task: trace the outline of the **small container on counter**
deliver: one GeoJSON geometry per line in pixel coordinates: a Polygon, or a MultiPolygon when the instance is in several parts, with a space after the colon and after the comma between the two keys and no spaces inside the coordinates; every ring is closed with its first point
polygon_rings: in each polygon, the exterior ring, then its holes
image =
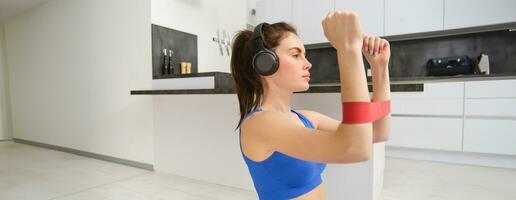
{"type": "Polygon", "coordinates": [[[185,62],[181,62],[181,73],[179,74],[186,74],[187,70],[186,67],[187,69],[187,63],[185,62]]]}
{"type": "Polygon", "coordinates": [[[186,72],[187,74],[191,74],[191,63],[189,62],[187,62],[186,68],[186,72]]]}

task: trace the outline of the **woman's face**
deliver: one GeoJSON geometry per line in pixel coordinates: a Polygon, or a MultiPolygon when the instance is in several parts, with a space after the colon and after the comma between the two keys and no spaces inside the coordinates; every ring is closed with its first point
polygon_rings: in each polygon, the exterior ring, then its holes
{"type": "Polygon", "coordinates": [[[285,38],[281,40],[278,46],[274,50],[277,55],[279,59],[279,68],[277,72],[270,76],[265,78],[273,82],[276,86],[281,88],[287,90],[295,92],[304,91],[308,90],[309,86],[310,75],[309,70],[312,66],[310,62],[306,59],[304,46],[299,37],[294,34],[289,32],[285,38]]]}

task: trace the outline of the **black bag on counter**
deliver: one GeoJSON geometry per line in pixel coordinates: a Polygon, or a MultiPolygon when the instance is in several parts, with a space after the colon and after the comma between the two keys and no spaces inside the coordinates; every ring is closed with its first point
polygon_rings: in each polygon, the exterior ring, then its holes
{"type": "Polygon", "coordinates": [[[471,59],[467,56],[457,56],[455,57],[435,58],[431,59],[427,62],[428,76],[452,76],[462,74],[475,74],[475,61],[471,59]]]}

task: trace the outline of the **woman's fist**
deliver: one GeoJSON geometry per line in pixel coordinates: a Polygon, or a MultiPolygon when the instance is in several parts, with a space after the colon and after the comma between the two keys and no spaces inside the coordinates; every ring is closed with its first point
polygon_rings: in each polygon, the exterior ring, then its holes
{"type": "Polygon", "coordinates": [[[388,41],[387,40],[372,36],[367,36],[363,37],[363,43],[362,52],[364,56],[372,68],[381,67],[387,67],[389,61],[390,55],[390,46],[388,41]]]}
{"type": "Polygon", "coordinates": [[[334,48],[338,50],[360,50],[362,47],[363,40],[363,35],[360,23],[359,18],[356,12],[344,12],[336,11],[334,12],[329,12],[322,22],[324,33],[326,37],[334,48]]]}

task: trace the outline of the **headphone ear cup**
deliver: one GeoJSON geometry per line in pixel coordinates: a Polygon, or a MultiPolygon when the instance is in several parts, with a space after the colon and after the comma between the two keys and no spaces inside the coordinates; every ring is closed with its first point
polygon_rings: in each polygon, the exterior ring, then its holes
{"type": "Polygon", "coordinates": [[[256,72],[257,71],[260,75],[264,76],[268,76],[274,74],[278,69],[279,64],[277,56],[275,53],[267,49],[263,49],[262,51],[257,52],[253,58],[253,66],[256,72]]]}

